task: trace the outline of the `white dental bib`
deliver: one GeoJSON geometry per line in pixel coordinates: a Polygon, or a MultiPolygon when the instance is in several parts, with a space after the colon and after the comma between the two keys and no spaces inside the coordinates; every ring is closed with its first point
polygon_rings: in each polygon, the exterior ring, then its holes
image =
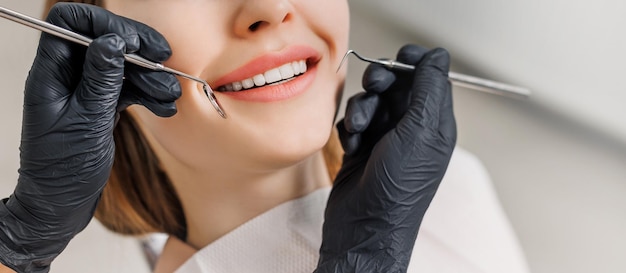
{"type": "MultiPolygon", "coordinates": [[[[445,177],[423,221],[413,252],[408,272],[467,273],[527,273],[528,269],[520,247],[510,226],[501,208],[486,172],[478,160],[464,150],[457,148],[453,156],[445,177]]],[[[323,188],[301,198],[284,203],[252,219],[194,254],[174,272],[181,273],[309,273],[314,272],[318,261],[322,235],[323,216],[330,188],[323,188]]]]}
{"type": "Polygon", "coordinates": [[[311,273],[316,268],[322,236],[323,215],[330,188],[323,188],[301,198],[284,203],[251,220],[197,252],[178,269],[175,273],[243,273],[247,272],[266,273],[311,273]]]}

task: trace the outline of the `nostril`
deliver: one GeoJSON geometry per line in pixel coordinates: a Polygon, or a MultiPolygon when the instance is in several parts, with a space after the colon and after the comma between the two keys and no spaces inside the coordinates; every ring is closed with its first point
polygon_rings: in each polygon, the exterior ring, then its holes
{"type": "Polygon", "coordinates": [[[261,26],[262,22],[263,21],[258,21],[256,22],[251,25],[250,25],[248,29],[253,32],[255,31],[261,26]]]}
{"type": "Polygon", "coordinates": [[[287,14],[286,14],[282,21],[282,23],[284,23],[291,20],[291,14],[289,13],[287,14]]]}

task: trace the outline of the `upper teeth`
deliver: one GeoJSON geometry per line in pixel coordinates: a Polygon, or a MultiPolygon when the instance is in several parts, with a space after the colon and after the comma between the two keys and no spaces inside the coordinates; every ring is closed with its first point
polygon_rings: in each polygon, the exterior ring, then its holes
{"type": "Polygon", "coordinates": [[[239,91],[245,89],[249,89],[254,87],[258,87],[288,79],[301,74],[305,73],[307,70],[307,65],[305,60],[300,60],[285,64],[277,68],[272,69],[265,72],[239,82],[235,82],[227,84],[219,88],[219,90],[226,91],[239,91]]]}

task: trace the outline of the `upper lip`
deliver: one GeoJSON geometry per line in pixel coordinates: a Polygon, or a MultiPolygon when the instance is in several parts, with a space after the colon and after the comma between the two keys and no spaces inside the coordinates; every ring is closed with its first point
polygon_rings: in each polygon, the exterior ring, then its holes
{"type": "Polygon", "coordinates": [[[303,45],[294,45],[280,51],[267,53],[252,60],[231,72],[219,78],[211,85],[216,88],[231,83],[245,80],[259,74],[262,74],[267,71],[295,61],[304,60],[306,61],[308,65],[316,63],[320,60],[321,54],[312,47],[303,45]]]}

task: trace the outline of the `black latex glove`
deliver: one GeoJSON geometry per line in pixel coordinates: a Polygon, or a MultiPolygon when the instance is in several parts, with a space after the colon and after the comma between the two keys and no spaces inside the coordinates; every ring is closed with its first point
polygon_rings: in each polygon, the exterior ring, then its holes
{"type": "Polygon", "coordinates": [[[114,156],[113,131],[117,112],[131,104],[142,104],[160,116],[170,116],[176,113],[174,101],[181,95],[181,88],[176,78],[168,73],[150,71],[131,65],[125,66],[123,53],[135,53],[153,61],[161,62],[169,58],[172,52],[163,36],[145,25],[115,15],[103,9],[88,4],[57,4],[51,11],[47,20],[56,25],[95,38],[92,44],[87,48],[47,34],[42,35],[36,57],[27,80],[25,88],[19,176],[18,183],[11,197],[0,202],[0,262],[19,272],[48,272],[50,263],[66,246],[71,239],[86,226],[91,219],[103,188],[109,176],[114,156]]]}
{"type": "Polygon", "coordinates": [[[392,72],[378,65],[370,65],[364,74],[363,85],[366,91],[351,98],[348,103],[345,117],[338,125],[341,141],[346,152],[343,165],[336,179],[328,201],[323,229],[323,239],[317,273],[372,273],[376,272],[387,273],[406,272],[420,224],[446,170],[456,142],[456,125],[452,108],[451,87],[448,81],[449,59],[448,52],[440,48],[431,51],[415,46],[405,46],[400,51],[396,60],[417,66],[415,73],[392,72]]]}

